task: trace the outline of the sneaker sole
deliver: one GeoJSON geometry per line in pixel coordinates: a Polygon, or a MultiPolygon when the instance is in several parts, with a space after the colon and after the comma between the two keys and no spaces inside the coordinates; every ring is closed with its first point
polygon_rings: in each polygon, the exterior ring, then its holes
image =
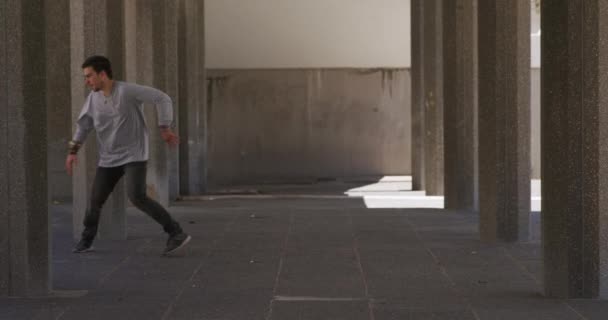
{"type": "Polygon", "coordinates": [[[83,250],[77,251],[79,250],[72,250],[72,253],[84,253],[93,252],[94,250],[94,248],[90,247],[92,248],[90,248],[83,250]]]}
{"type": "Polygon", "coordinates": [[[182,248],[187,244],[189,243],[192,238],[189,234],[188,236],[180,246],[170,251],[163,253],[163,255],[169,255],[178,251],[182,248]]]}

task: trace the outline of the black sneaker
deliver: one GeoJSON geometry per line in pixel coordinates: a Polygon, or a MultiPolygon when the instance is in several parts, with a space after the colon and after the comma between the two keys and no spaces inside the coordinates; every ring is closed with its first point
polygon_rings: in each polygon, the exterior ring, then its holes
{"type": "Polygon", "coordinates": [[[83,239],[81,239],[72,250],[73,253],[84,253],[88,252],[93,251],[92,245],[92,241],[88,241],[83,239]]]}
{"type": "Polygon", "coordinates": [[[167,255],[172,253],[178,250],[184,246],[191,240],[191,236],[187,234],[183,233],[179,233],[179,234],[170,237],[168,238],[166,247],[163,253],[163,255],[167,255]]]}

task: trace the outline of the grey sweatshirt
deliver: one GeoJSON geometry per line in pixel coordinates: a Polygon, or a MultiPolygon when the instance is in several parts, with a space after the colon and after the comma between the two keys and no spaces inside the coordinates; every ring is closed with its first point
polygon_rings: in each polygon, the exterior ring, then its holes
{"type": "Polygon", "coordinates": [[[171,98],[161,91],[153,88],[125,82],[114,81],[113,88],[110,97],[105,97],[102,91],[92,92],[88,95],[76,124],[76,130],[72,140],[84,143],[89,132],[94,128],[97,134],[99,156],[98,167],[115,167],[131,162],[148,160],[149,155],[148,138],[148,131],[143,111],[143,103],[156,104],[158,122],[158,126],[169,126],[173,120],[173,110],[171,98]]]}

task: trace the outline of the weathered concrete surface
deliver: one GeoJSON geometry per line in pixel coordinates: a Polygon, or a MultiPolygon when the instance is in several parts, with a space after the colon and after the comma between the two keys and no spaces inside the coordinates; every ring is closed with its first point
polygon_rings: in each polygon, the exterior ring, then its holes
{"type": "MultiPolygon", "coordinates": [[[[168,94],[174,103],[174,119],[178,118],[177,97],[177,1],[155,1],[138,1],[136,5],[136,26],[135,30],[136,40],[135,56],[136,72],[135,82],[156,88],[168,94]]],[[[176,165],[178,149],[169,150],[166,144],[161,138],[158,126],[156,105],[144,104],[146,119],[148,125],[150,153],[147,176],[148,195],[164,206],[168,206],[171,198],[170,193],[170,173],[171,161],[176,165]]],[[[175,184],[173,193],[177,193],[175,184]]],[[[174,185],[178,180],[174,180],[174,185]]]]}
{"type": "Polygon", "coordinates": [[[209,70],[209,181],[214,185],[255,182],[296,181],[324,178],[367,176],[402,175],[410,174],[410,113],[409,72],[404,69],[374,69],[370,70],[348,69],[319,69],[313,70],[209,70]]]}
{"type": "MultiPolygon", "coordinates": [[[[177,66],[178,50],[177,42],[178,22],[178,0],[157,0],[153,3],[152,18],[152,30],[153,36],[152,40],[153,48],[154,74],[154,86],[168,94],[173,102],[174,110],[174,124],[176,124],[179,112],[178,99],[178,70],[177,66]]],[[[149,177],[155,181],[157,186],[156,190],[163,205],[169,205],[170,201],[176,199],[178,192],[179,176],[177,171],[179,148],[169,148],[160,135],[160,131],[150,132],[158,141],[151,155],[152,163],[159,162],[155,166],[155,170],[151,171],[149,177]]],[[[179,128],[175,126],[172,130],[179,134],[179,128]]]]}
{"type": "MultiPolygon", "coordinates": [[[[170,1],[159,1],[159,6],[163,5],[163,10],[153,10],[154,20],[163,22],[155,25],[152,31],[155,33],[154,42],[155,47],[158,48],[155,52],[155,85],[169,95],[173,101],[174,113],[173,131],[179,135],[179,129],[178,122],[180,109],[178,95],[178,82],[179,78],[178,73],[178,35],[179,13],[179,0],[172,0],[170,1]]],[[[168,164],[166,170],[163,174],[168,176],[167,187],[168,197],[169,201],[174,200],[179,196],[179,148],[168,149],[163,140],[164,145],[164,149],[168,154],[168,164]]]]}
{"type": "Polygon", "coordinates": [[[424,99],[424,148],[425,190],[427,195],[444,195],[444,121],[443,82],[443,32],[442,17],[443,11],[442,0],[425,0],[424,5],[424,35],[423,44],[424,58],[423,63],[424,99]]]}
{"type": "Polygon", "coordinates": [[[179,185],[180,194],[191,195],[201,194],[207,190],[208,153],[208,112],[206,106],[206,92],[207,88],[205,62],[205,44],[204,1],[198,0],[180,0],[179,4],[178,35],[178,63],[179,87],[178,94],[180,107],[178,120],[179,128],[179,134],[182,142],[179,149],[179,185]]]}
{"type": "Polygon", "coordinates": [[[0,1],[0,111],[2,115],[0,119],[0,172],[0,296],[35,296],[48,294],[50,290],[51,269],[49,239],[49,225],[47,179],[47,145],[46,74],[47,68],[45,32],[45,12],[44,0],[27,0],[23,1],[0,1]]]}
{"type": "MultiPolygon", "coordinates": [[[[0,290],[0,295],[5,296],[9,294],[10,278],[10,265],[8,257],[10,257],[10,246],[8,200],[9,200],[8,185],[4,182],[8,180],[9,170],[5,153],[0,157],[0,181],[4,181],[0,185],[0,258],[0,290]]],[[[7,92],[8,86],[7,78],[9,57],[7,47],[8,34],[7,33],[8,26],[7,25],[9,14],[6,1],[0,3],[0,77],[0,92],[7,92]]],[[[8,148],[9,139],[8,134],[9,130],[7,118],[0,118],[0,148],[4,149],[8,148]]],[[[0,107],[3,113],[8,110],[8,96],[0,96],[0,107]]]]}
{"type": "MultiPolygon", "coordinates": [[[[153,29],[155,25],[163,22],[161,21],[153,21],[154,9],[158,9],[159,15],[162,11],[161,8],[155,8],[157,1],[153,1],[137,0],[135,5],[136,17],[136,60],[134,61],[136,65],[136,83],[152,87],[155,87],[155,65],[156,51],[160,51],[155,45],[154,40],[156,35],[153,29]]],[[[144,103],[144,112],[148,129],[149,143],[149,155],[147,175],[146,179],[148,196],[157,201],[165,207],[168,203],[168,179],[166,176],[166,169],[168,160],[164,150],[157,125],[156,108],[154,104],[144,103]],[[165,173],[165,179],[158,173],[165,173]]],[[[161,50],[160,55],[165,53],[161,50]]]]}
{"type": "Polygon", "coordinates": [[[551,297],[574,298],[594,298],[600,296],[606,297],[608,293],[608,246],[608,142],[608,112],[605,107],[608,102],[608,19],[604,13],[608,10],[608,4],[604,1],[593,0],[582,3],[562,2],[542,2],[542,54],[542,107],[541,111],[542,131],[542,200],[544,271],[545,294],[551,297]]]}
{"type": "Polygon", "coordinates": [[[411,0],[411,91],[411,167],[414,190],[426,190],[426,185],[425,181],[426,169],[425,150],[428,146],[425,140],[426,135],[425,124],[425,94],[426,90],[425,85],[425,63],[427,59],[427,52],[425,52],[425,41],[427,36],[425,11],[429,9],[424,0],[411,0]]]}
{"type": "Polygon", "coordinates": [[[530,3],[521,1],[501,2],[484,1],[479,3],[479,12],[484,13],[478,15],[479,81],[479,172],[480,234],[482,242],[527,240],[530,209],[530,44],[530,3]]]}
{"type": "Polygon", "coordinates": [[[477,84],[477,0],[443,0],[443,36],[444,98],[444,166],[445,206],[450,209],[467,210],[478,210],[477,161],[477,84]]]}
{"type": "Polygon", "coordinates": [[[72,195],[72,178],[66,174],[65,165],[65,160],[67,152],[67,144],[71,137],[71,92],[70,69],[70,15],[65,13],[69,11],[69,0],[59,0],[50,5],[45,6],[46,14],[46,45],[53,50],[46,50],[47,60],[53,62],[46,65],[47,106],[48,168],[49,197],[54,201],[71,201],[72,195]]]}

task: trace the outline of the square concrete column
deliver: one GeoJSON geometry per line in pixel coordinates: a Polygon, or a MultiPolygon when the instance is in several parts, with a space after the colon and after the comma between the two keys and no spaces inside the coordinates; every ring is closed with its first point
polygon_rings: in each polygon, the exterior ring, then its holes
{"type": "Polygon", "coordinates": [[[478,21],[479,41],[479,168],[480,234],[482,241],[493,242],[500,240],[507,241],[514,241],[527,238],[530,212],[530,17],[531,7],[528,1],[480,1],[478,21]]]}
{"type": "Polygon", "coordinates": [[[443,0],[443,63],[444,79],[444,176],[445,208],[460,210],[476,210],[478,206],[477,191],[477,116],[477,0],[443,0]]]}
{"type": "MultiPolygon", "coordinates": [[[[81,65],[87,57],[95,54],[106,55],[112,63],[114,79],[123,81],[125,56],[124,41],[124,3],[120,0],[70,0],[71,36],[72,123],[76,122],[90,88],[85,88],[81,65]]],[[[79,162],[74,173],[73,184],[73,214],[74,238],[79,240],[83,227],[83,220],[90,198],[90,194],[98,160],[96,140],[96,133],[92,131],[78,156],[79,162]]],[[[113,239],[126,239],[126,233],[125,192],[123,179],[116,187],[102,210],[98,234],[100,238],[113,239]]]]}
{"type": "MultiPolygon", "coordinates": [[[[136,76],[133,82],[143,85],[154,87],[155,73],[154,59],[156,50],[153,39],[157,30],[153,30],[154,25],[163,21],[153,21],[153,14],[155,1],[137,0],[135,5],[136,11],[136,59],[134,62],[136,66],[136,76]]],[[[145,103],[144,106],[144,112],[148,128],[149,142],[149,155],[147,175],[146,179],[147,185],[147,194],[164,206],[168,206],[168,201],[167,182],[163,180],[159,173],[166,173],[168,159],[163,147],[162,142],[157,124],[157,116],[154,104],[145,103]]],[[[159,12],[162,10],[157,8],[159,12]]]]}
{"type": "MultiPolygon", "coordinates": [[[[177,38],[177,28],[178,0],[156,0],[152,2],[155,8],[152,12],[153,48],[153,58],[154,86],[168,94],[172,98],[174,109],[174,124],[177,123],[179,111],[178,99],[177,38]]],[[[166,142],[161,139],[157,126],[155,126],[156,132],[157,145],[150,159],[157,163],[155,172],[148,172],[154,175],[149,177],[156,181],[159,198],[163,204],[169,205],[170,200],[177,198],[179,179],[178,171],[179,147],[169,149],[166,142]]],[[[179,132],[177,125],[173,130],[179,132]]]]}
{"type": "Polygon", "coordinates": [[[0,296],[28,296],[45,295],[50,292],[51,276],[48,206],[47,171],[46,49],[45,34],[45,0],[1,0],[0,5],[0,110],[0,173],[0,296]]]}
{"type": "Polygon", "coordinates": [[[47,48],[47,61],[53,61],[46,65],[47,104],[48,138],[48,170],[49,198],[63,202],[72,200],[72,178],[66,173],[65,162],[67,151],[67,145],[72,136],[71,123],[71,93],[70,68],[70,16],[65,12],[69,12],[70,0],[57,0],[46,6],[46,25],[47,33],[46,38],[47,48]]]}
{"type": "Polygon", "coordinates": [[[444,175],[443,98],[443,59],[442,40],[443,36],[442,21],[442,0],[425,0],[424,4],[423,17],[424,31],[422,43],[424,55],[422,63],[423,68],[424,110],[424,165],[425,189],[427,195],[444,195],[444,175]]]}
{"type": "Polygon", "coordinates": [[[544,286],[546,296],[564,298],[583,298],[608,297],[608,203],[608,98],[608,27],[608,2],[597,0],[583,1],[542,1],[541,76],[542,89],[541,104],[542,240],[544,259],[544,286]]]}
{"type": "MultiPolygon", "coordinates": [[[[177,1],[152,0],[152,1],[138,0],[135,5],[136,10],[135,45],[136,54],[132,55],[137,59],[129,63],[136,63],[136,76],[134,82],[156,88],[168,94],[172,98],[174,109],[174,119],[177,118],[177,18],[177,1]]],[[[156,105],[145,105],[146,118],[149,130],[150,152],[147,175],[148,195],[156,200],[164,206],[168,206],[170,201],[170,177],[171,159],[173,159],[173,166],[177,163],[178,148],[170,150],[162,139],[158,127],[156,105]]]]}
{"type": "Polygon", "coordinates": [[[207,188],[207,170],[208,164],[207,145],[207,117],[206,98],[207,84],[204,60],[205,55],[204,18],[204,0],[179,0],[178,43],[178,73],[179,77],[178,104],[180,105],[178,121],[181,140],[180,148],[179,171],[180,193],[184,195],[195,195],[204,193],[207,188]]]}
{"type": "MultiPolygon", "coordinates": [[[[178,94],[179,90],[178,75],[178,30],[179,0],[160,1],[165,6],[162,12],[155,12],[155,20],[163,19],[163,24],[158,26],[159,29],[158,36],[154,38],[155,47],[158,47],[158,54],[163,54],[155,58],[156,74],[154,83],[172,98],[174,110],[174,117],[173,130],[179,134],[179,113],[180,107],[178,94]]],[[[168,158],[167,177],[168,175],[168,197],[169,201],[176,200],[179,196],[179,147],[172,149],[167,149],[167,144],[163,141],[168,158]]]]}
{"type": "Polygon", "coordinates": [[[411,131],[412,149],[411,153],[412,157],[412,186],[413,190],[425,190],[425,125],[424,102],[424,70],[423,66],[425,59],[423,40],[425,36],[424,23],[424,9],[425,5],[424,0],[411,0],[411,57],[412,103],[411,107],[412,119],[412,126],[411,131]]]}
{"type": "Polygon", "coordinates": [[[138,14],[137,7],[138,0],[124,0],[124,54],[125,68],[124,81],[137,83],[138,79],[137,70],[138,72],[138,48],[137,43],[138,33],[138,14]]]}

